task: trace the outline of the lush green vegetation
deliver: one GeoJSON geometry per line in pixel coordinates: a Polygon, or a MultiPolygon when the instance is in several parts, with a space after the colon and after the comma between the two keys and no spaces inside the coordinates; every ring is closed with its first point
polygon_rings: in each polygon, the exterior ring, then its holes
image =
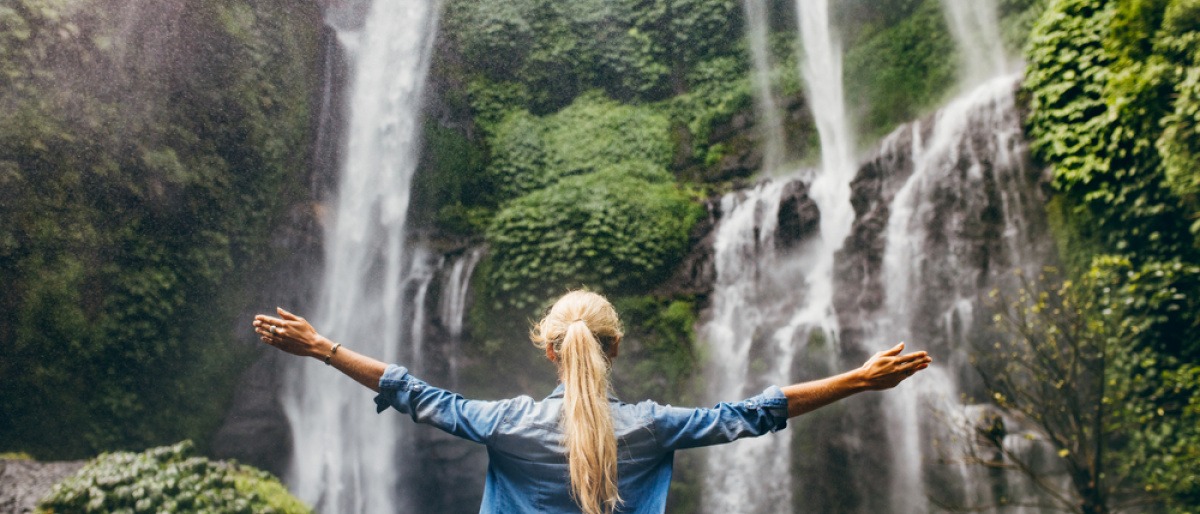
{"type": "Polygon", "coordinates": [[[597,95],[584,95],[558,113],[540,119],[516,110],[499,123],[492,138],[493,155],[488,171],[503,201],[485,235],[492,249],[488,289],[499,303],[494,307],[529,312],[571,285],[587,285],[611,292],[632,291],[661,277],[686,249],[688,231],[699,215],[698,208],[674,183],[666,168],[672,156],[668,119],[650,109],[621,105],[597,95]]]}
{"type": "MultiPolygon", "coordinates": [[[[613,295],[644,295],[666,276],[687,248],[689,230],[701,212],[692,185],[681,179],[683,170],[716,158],[723,150],[707,139],[711,128],[751,108],[739,5],[733,1],[581,2],[568,3],[528,0],[453,3],[447,6],[443,66],[434,70],[465,85],[464,91],[447,92],[449,105],[465,105],[470,124],[478,129],[467,141],[484,152],[478,175],[465,181],[451,176],[458,170],[444,170],[422,179],[444,193],[445,203],[434,208],[439,227],[485,240],[492,250],[474,278],[478,300],[471,319],[483,346],[494,351],[525,339],[525,319],[535,317],[544,304],[570,287],[586,286],[613,295]]],[[[457,151],[444,137],[429,146],[433,157],[457,151]]],[[[659,299],[653,305],[674,305],[670,299],[659,299]]]]}
{"type": "Polygon", "coordinates": [[[186,441],[175,445],[150,449],[142,453],[120,452],[102,454],[89,462],[74,475],[55,485],[52,491],[38,506],[37,513],[141,513],[174,512],[266,514],[305,514],[312,511],[288,492],[278,480],[266,472],[232,462],[212,461],[196,455],[192,443],[186,441]]]}
{"type": "MultiPolygon", "coordinates": [[[[846,95],[864,142],[872,141],[897,127],[932,111],[958,92],[959,50],[947,26],[941,0],[895,0],[884,2],[865,0],[851,0],[834,5],[846,39],[845,73],[846,95]]],[[[1043,7],[1043,0],[999,0],[996,4],[1004,42],[1010,55],[1018,55],[1043,7]]]]}
{"type": "Polygon", "coordinates": [[[732,0],[644,0],[556,2],[548,0],[486,0],[450,4],[446,17],[446,30],[458,45],[469,69],[480,72],[493,82],[518,84],[524,94],[519,105],[539,114],[551,113],[571,103],[576,96],[590,89],[602,89],[615,98],[626,100],[659,100],[686,90],[685,75],[695,64],[730,52],[740,44],[742,22],[740,5],[732,0]]]}
{"type": "MultiPolygon", "coordinates": [[[[1118,511],[1127,506],[1159,501],[1164,493],[1182,511],[1196,499],[1175,493],[1194,488],[1198,431],[1194,397],[1187,399],[1192,385],[1181,381],[1196,374],[1197,366],[1182,366],[1178,358],[1135,345],[1144,333],[1159,332],[1158,320],[1145,314],[1147,299],[1178,296],[1178,288],[1157,289],[1181,273],[1195,274],[1200,268],[1174,265],[1139,274],[1126,258],[1098,257],[1090,268],[1071,280],[1049,267],[1036,278],[1020,277],[1022,286],[1011,295],[998,293],[996,321],[1000,336],[977,349],[984,379],[994,402],[1020,419],[1024,429],[1035,428],[1040,444],[1048,445],[1062,460],[1066,481],[1046,480],[1050,471],[1034,452],[1022,452],[1004,442],[1014,431],[999,416],[982,423],[981,438],[989,443],[986,450],[970,456],[978,463],[993,463],[997,451],[1037,489],[1045,493],[1044,498],[1062,510],[1089,513],[1118,511]]],[[[1002,493],[997,499],[1003,504],[1022,500],[1002,493]]]]}
{"type": "Polygon", "coordinates": [[[181,8],[149,3],[127,13],[101,1],[17,0],[0,7],[0,141],[0,321],[4,358],[0,360],[0,449],[22,449],[42,458],[83,457],[105,449],[140,447],[188,438],[205,440],[221,418],[229,390],[245,361],[230,338],[233,317],[247,302],[246,275],[266,262],[270,225],[302,194],[315,37],[315,7],[282,1],[239,2],[232,0],[195,1],[181,8]]]}
{"type": "MultiPolygon", "coordinates": [[[[40,458],[65,458],[192,438],[204,442],[219,418],[242,359],[228,330],[249,296],[247,274],[271,260],[269,228],[293,205],[307,200],[299,175],[306,166],[316,5],[282,0],[199,0],[178,8],[148,4],[128,13],[101,1],[15,0],[0,7],[0,288],[0,451],[21,450],[40,458]]],[[[491,252],[474,277],[473,341],[480,357],[462,373],[492,396],[509,392],[491,382],[499,358],[515,369],[540,358],[525,345],[525,320],[568,287],[588,286],[612,296],[627,322],[626,366],[616,372],[622,395],[683,401],[700,360],[693,333],[699,299],[658,289],[687,248],[701,197],[730,187],[715,171],[724,157],[746,151],[752,140],[734,135],[754,112],[741,6],[735,0],[483,0],[447,3],[434,71],[449,87],[439,93],[452,124],[432,117],[426,124],[426,153],[416,185],[415,216],[440,232],[488,243],[491,252]]],[[[1112,389],[1092,405],[1106,406],[1106,428],[1060,444],[1069,456],[1087,457],[1075,444],[1100,441],[1109,453],[1102,463],[1118,497],[1139,490],[1182,511],[1200,502],[1200,394],[1200,321],[1200,0],[1000,0],[1005,38],[1013,48],[1024,45],[1029,68],[1023,90],[1033,155],[1051,168],[1055,193],[1050,209],[1064,262],[1063,281],[1031,288],[1020,309],[1063,314],[1038,326],[1077,328],[1084,363],[1112,389]]],[[[836,4],[846,52],[847,95],[864,141],[929,112],[954,91],[956,59],[938,0],[850,0],[836,4]]],[[[203,462],[178,448],[102,457],[75,483],[129,485],[121,480],[203,470],[187,487],[233,485],[273,497],[268,481],[248,486],[236,466],[203,462]]],[[[792,2],[771,0],[775,91],[795,106],[803,93],[796,72],[792,2]]],[[[46,509],[72,510],[97,500],[139,509],[132,487],[96,500],[83,491],[46,509]]],[[[793,158],[812,149],[811,130],[788,128],[793,158]]],[[[1024,355],[1036,355],[1042,340],[1016,339],[1024,355]]],[[[193,501],[225,501],[217,488],[193,501]]],[[[1047,411],[1049,402],[1008,408],[1047,411]]],[[[685,476],[674,487],[693,491],[685,476]]]]}
{"type": "Polygon", "coordinates": [[[1200,253],[1200,219],[1194,185],[1200,176],[1197,161],[1195,76],[1200,73],[1200,2],[1192,0],[1058,0],[1051,3],[1036,25],[1027,52],[1029,67],[1024,87],[1030,106],[1028,129],[1034,155],[1051,167],[1057,197],[1050,208],[1069,278],[1105,277],[1096,298],[1114,298],[1105,306],[1076,301],[1075,310],[1095,327],[1112,327],[1087,338],[1103,342],[1109,367],[1094,371],[1122,395],[1104,395],[1099,398],[1109,411],[1102,442],[1118,465],[1097,487],[1109,487],[1121,476],[1181,513],[1200,503],[1200,432],[1196,427],[1197,383],[1187,381],[1196,376],[1200,352],[1200,253]],[[1106,430],[1117,427],[1133,427],[1123,433],[1106,430]]]}
{"type": "Polygon", "coordinates": [[[845,57],[847,98],[859,99],[851,104],[857,106],[859,123],[863,134],[878,136],[890,131],[898,125],[917,118],[943,101],[955,85],[957,64],[955,44],[947,28],[939,0],[927,0],[920,2],[899,2],[894,6],[848,6],[877,15],[867,19],[875,21],[852,33],[854,37],[845,57]]]}

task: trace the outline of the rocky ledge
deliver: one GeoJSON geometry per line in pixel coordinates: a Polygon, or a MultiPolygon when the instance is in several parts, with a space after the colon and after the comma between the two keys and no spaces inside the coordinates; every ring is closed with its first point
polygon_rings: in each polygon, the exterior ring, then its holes
{"type": "Polygon", "coordinates": [[[73,474],[84,465],[85,461],[39,462],[31,460],[17,459],[0,459],[0,514],[23,514],[33,512],[38,501],[49,493],[53,485],[73,474]]]}

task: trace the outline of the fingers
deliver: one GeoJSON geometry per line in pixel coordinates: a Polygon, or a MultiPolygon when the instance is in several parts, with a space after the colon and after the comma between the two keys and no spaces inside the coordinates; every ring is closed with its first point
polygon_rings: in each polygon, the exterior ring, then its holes
{"type": "Polygon", "coordinates": [[[292,321],[303,321],[303,318],[300,317],[283,309],[282,307],[277,307],[277,313],[284,319],[292,321]]]}
{"type": "Polygon", "coordinates": [[[259,324],[270,325],[274,325],[281,326],[285,324],[285,320],[261,314],[256,316],[254,322],[255,326],[258,326],[259,324]]]}
{"type": "Polygon", "coordinates": [[[928,368],[931,363],[932,359],[926,356],[922,359],[907,361],[909,362],[900,363],[897,367],[897,372],[901,373],[906,378],[910,377],[917,372],[928,368]]]}
{"type": "Polygon", "coordinates": [[[282,342],[284,337],[289,330],[286,322],[283,320],[264,315],[257,315],[253,321],[252,324],[256,333],[264,343],[274,346],[282,342]]]}
{"type": "Polygon", "coordinates": [[[898,356],[895,361],[903,363],[925,360],[931,360],[926,351],[920,351],[904,355],[898,356]]]}
{"type": "Polygon", "coordinates": [[[889,349],[882,352],[883,355],[888,356],[895,356],[899,354],[903,350],[905,346],[905,342],[901,342],[893,347],[889,349]]]}

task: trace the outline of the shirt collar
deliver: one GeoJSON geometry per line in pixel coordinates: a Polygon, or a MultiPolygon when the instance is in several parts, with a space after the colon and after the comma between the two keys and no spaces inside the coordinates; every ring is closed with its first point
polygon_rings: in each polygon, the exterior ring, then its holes
{"type": "MultiPolygon", "coordinates": [[[[565,384],[559,383],[550,395],[545,399],[563,398],[565,390],[565,384]]],[[[609,401],[618,402],[616,401],[620,401],[610,392],[607,396],[608,396],[609,401]]]]}

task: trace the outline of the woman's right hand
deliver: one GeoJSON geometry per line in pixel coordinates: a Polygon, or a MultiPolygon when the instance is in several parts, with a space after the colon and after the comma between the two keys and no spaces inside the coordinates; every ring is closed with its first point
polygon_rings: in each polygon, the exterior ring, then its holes
{"type": "Polygon", "coordinates": [[[256,316],[253,323],[256,332],[264,343],[268,344],[288,353],[300,356],[307,356],[323,359],[329,354],[334,344],[315,330],[308,321],[281,308],[277,307],[279,318],[260,314],[256,316]]]}
{"type": "Polygon", "coordinates": [[[902,342],[891,348],[874,354],[858,371],[870,390],[880,390],[892,388],[915,373],[928,367],[932,360],[925,351],[900,355],[906,344],[902,342]]]}

